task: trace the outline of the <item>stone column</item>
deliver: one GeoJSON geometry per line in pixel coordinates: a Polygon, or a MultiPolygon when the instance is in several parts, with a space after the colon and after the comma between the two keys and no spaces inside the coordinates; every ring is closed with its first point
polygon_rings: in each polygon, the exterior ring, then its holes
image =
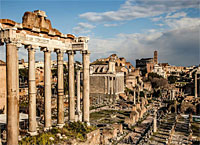
{"type": "Polygon", "coordinates": [[[70,122],[74,122],[75,120],[75,89],[74,74],[74,51],[68,51],[68,71],[69,69],[68,74],[69,90],[69,102],[68,100],[69,104],[69,120],[70,122]]]}
{"type": "Polygon", "coordinates": [[[116,76],[116,82],[115,80],[116,86],[115,92],[116,90],[115,94],[116,92],[118,95],[119,91],[119,90],[118,86],[119,88],[118,83],[119,80],[116,76]]]}
{"type": "Polygon", "coordinates": [[[153,125],[153,132],[157,132],[157,110],[154,111],[153,125]]]}
{"type": "Polygon", "coordinates": [[[113,103],[115,100],[116,88],[116,77],[113,77],[113,103]]]}
{"type": "Polygon", "coordinates": [[[77,83],[77,111],[78,117],[78,121],[82,121],[81,111],[80,106],[80,70],[77,70],[77,77],[76,75],[77,81],[76,79],[77,83]]]}
{"type": "Polygon", "coordinates": [[[113,83],[113,77],[111,77],[111,85],[110,86],[111,90],[111,94],[112,96],[114,92],[113,83]]]}
{"type": "Polygon", "coordinates": [[[82,51],[83,68],[83,121],[89,124],[89,118],[90,113],[89,111],[90,103],[89,92],[90,94],[89,87],[90,87],[89,84],[89,62],[90,64],[89,55],[90,54],[89,51],[85,50],[87,51],[82,51]]]}
{"type": "Polygon", "coordinates": [[[58,126],[62,128],[64,125],[64,87],[63,72],[63,52],[62,52],[59,50],[55,51],[57,52],[57,94],[58,92],[57,97],[57,126],[58,126]]]}
{"type": "Polygon", "coordinates": [[[106,76],[104,77],[105,81],[104,90],[105,94],[107,94],[107,77],[106,76]]]}
{"type": "Polygon", "coordinates": [[[110,77],[108,75],[107,80],[107,89],[108,87],[107,92],[109,95],[110,93],[110,77]]]}
{"type": "Polygon", "coordinates": [[[13,44],[9,42],[9,43],[6,44],[6,60],[7,86],[7,145],[17,145],[18,143],[19,128],[18,117],[18,100],[17,91],[18,93],[17,86],[17,73],[18,69],[17,66],[18,60],[17,49],[16,45],[13,44]]]}
{"type": "Polygon", "coordinates": [[[198,97],[197,92],[197,71],[195,74],[195,82],[194,80],[195,84],[195,98],[197,98],[198,97]]]}
{"type": "Polygon", "coordinates": [[[37,131],[36,126],[37,126],[36,115],[36,90],[35,73],[35,49],[30,46],[27,46],[28,52],[28,64],[29,70],[28,87],[29,103],[29,116],[28,114],[29,122],[29,127],[28,132],[29,130],[30,135],[37,135],[37,131]]]}
{"type": "MultiPolygon", "coordinates": [[[[17,110],[18,114],[17,112],[18,120],[18,126],[20,129],[19,122],[20,118],[19,109],[19,65],[18,56],[18,52],[19,46],[16,47],[18,47],[17,50],[17,56],[16,57],[17,61],[16,59],[17,63],[17,97],[18,101],[17,99],[18,105],[17,109],[19,110],[17,110]]],[[[19,133],[21,132],[17,133],[20,135],[19,133]]],[[[19,130],[18,129],[18,131],[19,131],[19,130]]]]}
{"type": "Polygon", "coordinates": [[[45,92],[44,105],[45,109],[44,120],[44,129],[45,131],[51,129],[51,53],[50,51],[46,49],[44,52],[44,78],[45,92]]]}

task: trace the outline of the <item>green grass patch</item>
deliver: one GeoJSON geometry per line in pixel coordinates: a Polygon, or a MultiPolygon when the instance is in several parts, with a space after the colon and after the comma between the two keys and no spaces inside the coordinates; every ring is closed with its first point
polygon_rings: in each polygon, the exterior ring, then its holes
{"type": "Polygon", "coordinates": [[[22,139],[19,143],[19,145],[48,145],[60,143],[65,142],[65,139],[76,139],[80,141],[85,141],[87,133],[94,131],[97,128],[93,126],[88,126],[84,123],[78,122],[72,122],[74,123],[65,124],[65,126],[61,129],[55,127],[50,130],[51,131],[45,132],[44,132],[38,135],[33,137],[29,136],[26,137],[22,139]],[[61,139],[56,135],[59,133],[67,138],[63,138],[61,139]]]}

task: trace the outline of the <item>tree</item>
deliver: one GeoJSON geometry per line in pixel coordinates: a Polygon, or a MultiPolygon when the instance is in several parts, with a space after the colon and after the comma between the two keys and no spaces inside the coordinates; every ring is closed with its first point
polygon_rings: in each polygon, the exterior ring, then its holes
{"type": "Polygon", "coordinates": [[[19,69],[19,77],[22,82],[23,80],[23,83],[28,81],[28,69],[26,68],[22,69],[19,69]]]}
{"type": "Polygon", "coordinates": [[[168,78],[169,85],[170,84],[174,84],[177,80],[177,76],[170,75],[168,78]]]}

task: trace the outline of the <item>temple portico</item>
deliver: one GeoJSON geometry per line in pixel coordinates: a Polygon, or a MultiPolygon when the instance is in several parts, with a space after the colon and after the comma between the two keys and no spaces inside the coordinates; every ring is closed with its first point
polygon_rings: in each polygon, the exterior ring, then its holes
{"type": "MultiPolygon", "coordinates": [[[[76,37],[70,34],[63,34],[56,29],[52,28],[50,20],[46,19],[46,15],[44,11],[37,10],[33,12],[25,12],[22,23],[17,23],[11,20],[7,19],[0,19],[0,44],[2,45],[6,44],[6,57],[7,79],[7,145],[18,145],[19,127],[19,91],[18,80],[19,82],[18,73],[18,47],[23,45],[28,51],[28,58],[29,74],[28,85],[29,107],[29,121],[28,132],[32,135],[37,135],[36,107],[36,93],[35,70],[35,52],[40,50],[44,52],[44,122],[44,130],[48,130],[52,128],[51,99],[52,95],[51,90],[51,54],[57,52],[57,90],[58,94],[57,101],[57,125],[61,128],[64,124],[64,95],[63,62],[63,57],[66,52],[68,55],[69,77],[68,76],[69,86],[68,90],[69,94],[69,121],[75,121],[75,91],[74,56],[78,50],[82,54],[83,64],[83,113],[83,121],[89,124],[89,108],[90,104],[89,99],[89,62],[88,40],[90,40],[86,37],[76,37]]],[[[77,75],[77,110],[79,114],[81,114],[80,101],[80,71],[77,75]]]]}

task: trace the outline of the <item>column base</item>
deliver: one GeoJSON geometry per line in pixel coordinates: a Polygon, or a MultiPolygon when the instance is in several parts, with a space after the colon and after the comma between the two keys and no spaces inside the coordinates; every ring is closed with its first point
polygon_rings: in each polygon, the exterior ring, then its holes
{"type": "Polygon", "coordinates": [[[82,112],[80,111],[78,112],[77,110],[75,117],[75,121],[77,122],[78,121],[82,122],[82,112]]]}
{"type": "Polygon", "coordinates": [[[51,127],[44,127],[44,130],[45,132],[51,130],[53,128],[51,127]]]}
{"type": "Polygon", "coordinates": [[[64,123],[62,124],[57,124],[56,127],[61,128],[63,128],[65,124],[64,123]]]}
{"type": "Polygon", "coordinates": [[[38,132],[36,131],[34,132],[29,132],[27,133],[31,136],[35,136],[38,135],[38,132]]]}
{"type": "Polygon", "coordinates": [[[21,135],[19,135],[18,138],[19,141],[23,140],[22,139],[21,135]]]}
{"type": "Polygon", "coordinates": [[[85,122],[87,126],[90,126],[91,125],[90,122],[85,122]]]}
{"type": "Polygon", "coordinates": [[[75,118],[74,120],[70,120],[67,122],[71,123],[75,122],[75,118]]]}

